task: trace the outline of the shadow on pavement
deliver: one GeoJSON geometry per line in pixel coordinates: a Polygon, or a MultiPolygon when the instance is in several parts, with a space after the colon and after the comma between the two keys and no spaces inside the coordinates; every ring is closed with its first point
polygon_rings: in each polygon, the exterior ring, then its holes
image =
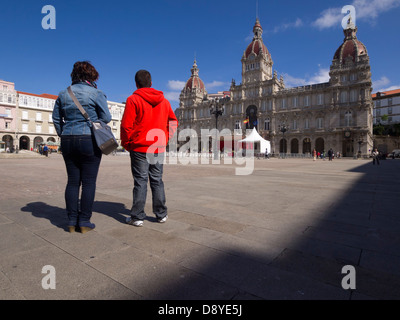
{"type": "Polygon", "coordinates": [[[39,218],[48,219],[51,223],[53,225],[66,231],[68,231],[67,224],[67,220],[65,210],[66,209],[58,207],[49,205],[43,202],[37,201],[39,202],[32,202],[27,204],[20,210],[24,212],[29,212],[35,217],[39,218]]]}
{"type": "MultiPolygon", "coordinates": [[[[336,299],[341,300],[400,299],[400,214],[400,161],[381,161],[381,166],[373,165],[369,161],[350,171],[363,174],[344,190],[342,198],[335,199],[330,205],[321,209],[320,215],[307,224],[298,225],[293,235],[286,235],[288,240],[280,240],[283,250],[269,261],[264,256],[238,249],[224,250],[220,252],[211,249],[201,257],[192,256],[191,261],[184,261],[184,265],[197,272],[213,279],[223,287],[237,290],[229,299],[314,300],[336,299]],[[342,280],[346,274],[342,268],[348,264],[355,268],[355,290],[342,288],[342,280]]],[[[196,291],[196,284],[182,281],[164,288],[159,288],[152,299],[190,299],[187,294],[189,287],[196,291]]],[[[253,233],[239,234],[239,238],[253,239],[268,246],[282,236],[278,231],[258,226],[252,226],[253,233]]],[[[198,299],[226,299],[226,296],[204,291],[198,294],[198,299]]],[[[266,195],[265,201],[273,201],[273,195],[266,195]]]]}
{"type": "MultiPolygon", "coordinates": [[[[43,202],[38,201],[29,203],[20,210],[24,212],[29,212],[35,217],[39,218],[48,219],[51,223],[51,224],[68,232],[67,222],[68,222],[65,208],[56,207],[43,202]]],[[[95,201],[93,207],[93,212],[97,212],[113,218],[121,223],[125,223],[126,215],[129,215],[130,210],[126,209],[125,205],[121,203],[102,201],[95,201]]]]}
{"type": "Polygon", "coordinates": [[[116,220],[121,223],[126,223],[125,221],[127,216],[130,212],[130,210],[126,208],[125,204],[121,203],[105,201],[95,201],[93,207],[93,212],[97,212],[101,214],[103,214],[112,218],[116,220]]]}

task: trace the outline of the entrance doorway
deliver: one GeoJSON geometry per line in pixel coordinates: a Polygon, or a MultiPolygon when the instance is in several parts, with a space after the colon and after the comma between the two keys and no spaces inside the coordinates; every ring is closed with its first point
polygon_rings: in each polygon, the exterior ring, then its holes
{"type": "Polygon", "coordinates": [[[281,139],[279,145],[280,145],[279,150],[280,153],[287,153],[287,140],[285,139],[281,139]]]}
{"type": "Polygon", "coordinates": [[[257,127],[258,122],[257,115],[257,107],[254,105],[250,105],[246,110],[246,116],[249,121],[246,124],[246,129],[253,129],[255,126],[257,130],[257,127]]]}
{"type": "Polygon", "coordinates": [[[44,143],[43,142],[43,138],[41,137],[35,137],[34,141],[33,142],[33,147],[34,149],[38,149],[40,144],[44,143]]]}
{"type": "Polygon", "coordinates": [[[20,145],[19,149],[22,150],[29,150],[30,141],[29,137],[25,136],[22,136],[20,139],[20,145]]]}
{"type": "Polygon", "coordinates": [[[317,138],[315,143],[315,147],[316,151],[321,153],[324,152],[324,139],[322,138],[317,138]]]}
{"type": "Polygon", "coordinates": [[[303,141],[303,153],[305,154],[310,153],[311,155],[311,139],[309,138],[305,138],[303,141]]]}
{"type": "Polygon", "coordinates": [[[343,148],[342,152],[343,156],[348,157],[352,157],[354,154],[354,150],[353,141],[351,140],[344,140],[343,143],[343,148]]]}
{"type": "Polygon", "coordinates": [[[5,144],[5,149],[9,148],[9,150],[12,150],[14,148],[13,143],[13,139],[11,135],[7,135],[3,136],[2,140],[5,144]]]}
{"type": "Polygon", "coordinates": [[[294,153],[296,154],[299,153],[299,143],[297,139],[293,139],[291,142],[291,151],[289,152],[294,153]]]}

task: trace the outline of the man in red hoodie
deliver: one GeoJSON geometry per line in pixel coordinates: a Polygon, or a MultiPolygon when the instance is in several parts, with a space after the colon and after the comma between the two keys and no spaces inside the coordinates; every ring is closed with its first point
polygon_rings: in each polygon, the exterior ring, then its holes
{"type": "Polygon", "coordinates": [[[142,226],[146,215],[144,209],[146,201],[148,180],[150,179],[150,185],[152,193],[152,204],[153,212],[157,218],[158,222],[163,223],[168,219],[164,186],[162,178],[163,171],[164,153],[169,140],[174,134],[177,128],[178,122],[174,113],[168,100],[164,98],[163,92],[151,88],[152,82],[150,73],[145,70],[140,70],[135,74],[135,79],[137,90],[127,99],[125,109],[121,123],[121,142],[123,147],[130,152],[132,174],[134,179],[133,198],[133,203],[131,211],[131,217],[127,218],[126,222],[131,225],[138,226],[142,226]]]}

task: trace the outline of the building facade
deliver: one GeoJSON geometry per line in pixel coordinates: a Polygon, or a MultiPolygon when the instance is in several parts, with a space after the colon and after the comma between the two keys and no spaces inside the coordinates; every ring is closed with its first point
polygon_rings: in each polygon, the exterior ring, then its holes
{"type": "MultiPolygon", "coordinates": [[[[37,150],[40,144],[52,142],[51,143],[58,144],[60,140],[55,130],[52,119],[52,113],[57,96],[48,94],[35,94],[18,91],[15,91],[14,83],[4,81],[0,81],[0,140],[4,146],[4,152],[7,148],[11,151],[17,150],[37,150]]],[[[112,118],[110,126],[118,142],[120,143],[120,124],[125,106],[124,104],[110,101],[107,101],[112,118]]]]}
{"type": "Polygon", "coordinates": [[[16,106],[17,96],[14,83],[0,80],[0,121],[1,149],[5,151],[7,149],[12,151],[13,145],[13,136],[16,130],[17,114],[17,110],[16,106]]]}
{"type": "Polygon", "coordinates": [[[386,91],[382,92],[378,92],[372,95],[372,97],[374,104],[374,124],[378,124],[380,123],[384,125],[391,124],[396,124],[400,123],[400,88],[395,90],[386,91]]]}
{"type": "MultiPolygon", "coordinates": [[[[283,77],[278,77],[277,72],[273,70],[272,56],[263,42],[262,36],[263,30],[258,18],[253,28],[254,38],[245,50],[242,57],[242,82],[238,85],[233,79],[230,88],[229,100],[225,102],[223,112],[218,121],[218,131],[226,128],[230,130],[241,129],[245,133],[246,129],[256,128],[262,137],[271,142],[272,153],[281,153],[297,155],[310,154],[314,148],[320,152],[327,151],[331,148],[345,156],[351,157],[357,154],[368,154],[373,145],[373,106],[371,94],[372,86],[369,59],[366,47],[357,38],[357,28],[350,19],[344,32],[345,38],[334,54],[330,69],[330,82],[313,84],[286,89],[283,77]]],[[[187,128],[194,129],[200,137],[200,129],[215,129],[215,119],[210,110],[210,97],[200,76],[196,61],[191,69],[192,75],[187,82],[180,95],[180,104],[176,111],[179,122],[178,132],[187,128]]]]}

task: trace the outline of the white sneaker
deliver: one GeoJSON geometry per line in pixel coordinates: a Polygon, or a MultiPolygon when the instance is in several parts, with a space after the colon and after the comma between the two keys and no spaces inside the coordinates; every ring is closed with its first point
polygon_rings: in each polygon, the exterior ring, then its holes
{"type": "Polygon", "coordinates": [[[139,227],[143,226],[143,220],[135,220],[131,218],[133,217],[129,217],[126,219],[126,223],[130,225],[137,226],[135,227],[139,227]]]}
{"type": "Polygon", "coordinates": [[[163,217],[165,218],[158,219],[158,222],[161,223],[165,223],[167,221],[168,217],[168,216],[163,217]]]}

